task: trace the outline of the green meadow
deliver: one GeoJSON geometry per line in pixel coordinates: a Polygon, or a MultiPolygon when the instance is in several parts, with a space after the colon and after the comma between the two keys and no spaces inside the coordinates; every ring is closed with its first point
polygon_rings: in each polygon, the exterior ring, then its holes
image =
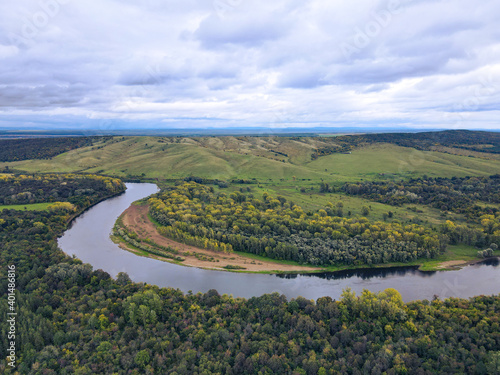
{"type": "Polygon", "coordinates": [[[22,211],[43,211],[47,209],[47,207],[54,203],[35,203],[37,204],[15,205],[0,205],[0,211],[7,209],[22,211]]]}
{"type": "Polygon", "coordinates": [[[228,137],[182,138],[142,137],[115,137],[110,140],[64,153],[48,160],[34,160],[4,163],[0,166],[28,172],[79,172],[100,173],[125,178],[137,178],[172,179],[193,176],[222,180],[241,179],[255,179],[262,183],[298,185],[304,186],[322,181],[339,185],[347,181],[424,176],[457,177],[490,175],[500,172],[500,160],[493,158],[486,159],[431,151],[422,151],[390,144],[378,144],[357,148],[350,154],[332,154],[311,161],[311,154],[315,147],[322,145],[321,138],[305,138],[299,142],[290,138],[228,137]]]}
{"type": "Polygon", "coordinates": [[[334,180],[348,180],[388,178],[393,176],[402,177],[417,177],[425,175],[432,177],[458,177],[488,175],[500,172],[500,161],[462,156],[431,151],[420,151],[410,148],[387,144],[377,144],[354,150],[351,154],[335,154],[322,157],[306,164],[309,169],[328,172],[334,180]]]}

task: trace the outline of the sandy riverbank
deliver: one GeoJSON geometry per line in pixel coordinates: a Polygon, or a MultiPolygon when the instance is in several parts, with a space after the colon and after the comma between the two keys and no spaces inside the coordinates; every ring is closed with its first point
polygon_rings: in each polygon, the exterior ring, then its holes
{"type": "MultiPolygon", "coordinates": [[[[282,272],[305,272],[318,271],[318,268],[283,264],[278,262],[257,260],[234,253],[227,254],[199,248],[179,243],[165,237],[158,233],[154,224],[148,217],[148,205],[131,205],[122,215],[122,222],[128,230],[135,233],[142,239],[148,238],[158,245],[170,247],[179,251],[181,256],[186,259],[180,264],[187,266],[209,269],[214,269],[223,270],[225,266],[229,265],[243,268],[242,270],[248,272],[269,272],[273,271],[282,272]],[[185,255],[190,252],[193,255],[185,255]]],[[[152,258],[163,260],[169,260],[158,256],[151,254],[152,258]]],[[[132,251],[126,244],[122,243],[121,247],[126,249],[132,251]]]]}

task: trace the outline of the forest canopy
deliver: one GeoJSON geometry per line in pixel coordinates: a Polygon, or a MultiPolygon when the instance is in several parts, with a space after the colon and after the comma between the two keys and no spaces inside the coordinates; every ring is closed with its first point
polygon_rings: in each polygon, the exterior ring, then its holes
{"type": "Polygon", "coordinates": [[[439,147],[444,147],[460,149],[482,153],[487,153],[500,154],[500,133],[494,132],[473,131],[465,130],[447,130],[436,132],[402,133],[392,133],[348,135],[324,139],[331,144],[316,148],[311,157],[313,160],[329,154],[350,152],[360,146],[378,143],[387,143],[399,146],[412,148],[423,151],[434,150],[439,147]]]}
{"type": "Polygon", "coordinates": [[[96,142],[103,139],[107,139],[110,137],[59,137],[57,138],[38,138],[16,139],[0,139],[0,162],[28,160],[31,159],[48,159],[68,151],[83,147],[91,146],[96,142]]]}
{"type": "Polygon", "coordinates": [[[104,197],[116,194],[125,190],[125,184],[120,180],[115,178],[86,174],[45,174],[43,175],[0,175],[0,205],[34,204],[34,203],[66,201],[81,207],[94,203],[104,197]]]}
{"type": "Polygon", "coordinates": [[[289,260],[316,265],[346,264],[351,265],[388,263],[392,261],[406,262],[421,258],[430,258],[436,256],[446,248],[446,238],[428,228],[414,224],[403,225],[397,222],[370,222],[366,217],[350,218],[338,217],[332,204],[314,213],[307,213],[299,206],[280,196],[274,197],[265,192],[261,200],[239,192],[228,194],[222,192],[216,193],[212,187],[190,182],[169,188],[149,200],[151,216],[164,226],[158,230],[165,236],[181,242],[214,250],[247,252],[280,260],[289,260]]]}
{"type": "MultiPolygon", "coordinates": [[[[347,289],[338,302],[326,297],[313,301],[300,297],[289,300],[276,293],[248,299],[236,298],[211,290],[205,293],[185,294],[178,290],[130,282],[128,275],[121,273],[114,279],[104,272],[65,255],[57,246],[56,239],[65,229],[69,213],[61,210],[31,211],[3,210],[0,214],[0,261],[2,265],[16,264],[17,282],[18,335],[16,339],[19,373],[51,375],[110,373],[137,374],[305,374],[309,375],[343,373],[399,374],[408,373],[422,374],[445,373],[493,374],[500,369],[500,296],[479,296],[469,300],[453,298],[445,300],[417,301],[405,304],[397,291],[390,289],[377,293],[366,291],[357,296],[347,289]]],[[[8,347],[6,321],[1,320],[0,350],[5,353],[8,347]]],[[[180,187],[191,194],[214,194],[195,185],[180,187]]],[[[61,181],[52,177],[39,176],[51,189],[58,189],[61,181]]],[[[0,288],[7,289],[6,267],[0,268],[0,288]]],[[[0,366],[1,373],[14,374],[3,360],[0,366]]],[[[250,201],[263,209],[270,203],[265,200],[250,201]]],[[[174,190],[177,201],[186,201],[187,197],[174,190]]],[[[96,176],[81,176],[82,181],[89,179],[93,183],[99,180],[96,176]]],[[[1,303],[0,314],[6,316],[7,304],[1,303]]],[[[75,177],[62,175],[63,180],[70,181],[75,177]]],[[[108,192],[102,191],[96,198],[103,198],[108,192]]],[[[90,203],[86,203],[78,209],[84,210],[90,203]]]]}
{"type": "Polygon", "coordinates": [[[441,232],[448,236],[452,244],[462,243],[478,247],[482,247],[492,243],[496,245],[500,244],[500,210],[497,206],[500,202],[500,174],[487,177],[445,178],[420,178],[397,181],[370,181],[354,183],[347,183],[341,188],[346,194],[361,196],[367,199],[396,206],[400,206],[404,204],[420,204],[436,208],[443,212],[449,211],[465,215],[467,224],[458,224],[448,221],[441,227],[441,232]]]}

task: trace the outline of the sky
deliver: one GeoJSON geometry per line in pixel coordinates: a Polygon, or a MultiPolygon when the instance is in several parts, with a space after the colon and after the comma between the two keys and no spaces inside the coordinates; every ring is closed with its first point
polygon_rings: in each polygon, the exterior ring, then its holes
{"type": "Polygon", "coordinates": [[[3,0],[0,4],[0,127],[31,128],[89,128],[104,129],[125,128],[328,127],[381,127],[436,129],[499,129],[500,101],[500,4],[498,0],[465,1],[461,0],[266,0],[3,0]]]}

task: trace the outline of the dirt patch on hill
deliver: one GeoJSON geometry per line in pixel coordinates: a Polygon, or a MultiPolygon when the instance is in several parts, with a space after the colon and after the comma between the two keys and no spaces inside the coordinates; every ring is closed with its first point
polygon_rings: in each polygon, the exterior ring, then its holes
{"type": "MultiPolygon", "coordinates": [[[[258,272],[259,271],[278,271],[282,272],[305,271],[317,271],[317,268],[291,265],[280,264],[270,261],[255,260],[247,257],[232,253],[228,254],[216,252],[187,245],[169,239],[159,234],[153,222],[149,219],[148,214],[149,207],[146,205],[131,205],[122,215],[123,223],[129,231],[135,232],[142,239],[150,238],[154,243],[163,246],[170,247],[179,251],[181,256],[186,259],[182,263],[183,265],[201,268],[222,270],[226,265],[241,267],[245,268],[244,271],[258,272]],[[185,253],[193,253],[189,256],[185,253]],[[207,258],[205,260],[198,258],[207,258]]],[[[152,258],[161,259],[161,257],[155,256],[152,258]]]]}

